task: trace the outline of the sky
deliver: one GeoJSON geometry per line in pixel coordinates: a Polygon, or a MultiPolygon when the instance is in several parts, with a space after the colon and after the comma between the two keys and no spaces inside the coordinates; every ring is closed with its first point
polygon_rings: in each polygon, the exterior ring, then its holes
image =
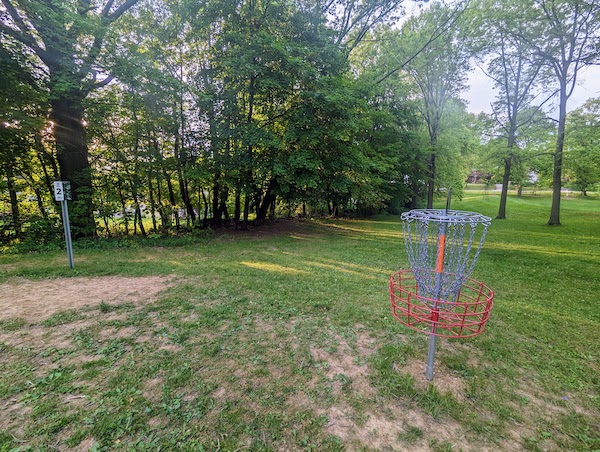
{"type": "MultiPolygon", "coordinates": [[[[462,98],[468,101],[467,108],[468,111],[475,114],[482,112],[491,113],[490,103],[494,101],[496,94],[491,81],[477,66],[469,78],[468,84],[470,88],[462,94],[462,98]]],[[[572,95],[567,104],[568,112],[579,107],[586,101],[591,98],[600,97],[600,66],[591,66],[582,70],[578,76],[578,82],[572,95]]],[[[406,0],[404,4],[406,15],[400,20],[399,26],[409,17],[415,14],[418,14],[423,5],[412,0],[406,0]]]]}
{"type": "MultiPolygon", "coordinates": [[[[482,112],[491,113],[490,103],[494,101],[496,94],[491,81],[478,67],[470,76],[468,83],[470,88],[460,96],[468,102],[467,110],[475,114],[482,112]]],[[[591,66],[583,69],[578,77],[577,85],[567,105],[568,110],[570,111],[579,107],[589,98],[600,97],[600,66],[591,66]]]]}

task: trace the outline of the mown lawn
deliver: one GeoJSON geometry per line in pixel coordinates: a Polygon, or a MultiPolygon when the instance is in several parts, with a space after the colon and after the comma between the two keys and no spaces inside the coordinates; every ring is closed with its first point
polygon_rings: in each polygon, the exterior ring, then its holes
{"type": "MultiPolygon", "coordinates": [[[[42,314],[16,316],[0,312],[0,450],[88,450],[238,450],[600,450],[600,299],[600,199],[564,198],[561,227],[546,227],[550,204],[549,197],[509,198],[508,220],[494,221],[473,275],[496,291],[495,306],[486,331],[475,339],[441,341],[436,355],[436,375],[431,385],[424,378],[427,337],[402,327],[390,314],[387,284],[391,273],[407,266],[399,218],[389,216],[372,219],[280,222],[248,233],[223,232],[212,238],[184,239],[179,247],[173,239],[122,243],[75,250],[75,271],[69,270],[64,251],[0,256],[0,298],[5,305],[19,303],[19,288],[38,294],[42,314]],[[104,300],[102,290],[82,291],[78,305],[44,316],[43,308],[61,300],[61,288],[92,280],[112,286],[120,277],[143,277],[164,276],[165,286],[158,296],[132,298],[125,283],[120,297],[104,300]]],[[[499,198],[493,194],[468,194],[451,207],[495,216],[499,198]]]]}

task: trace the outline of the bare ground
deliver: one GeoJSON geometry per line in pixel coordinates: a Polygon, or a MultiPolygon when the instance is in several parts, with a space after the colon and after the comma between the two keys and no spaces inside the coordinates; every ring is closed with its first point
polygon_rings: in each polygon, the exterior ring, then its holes
{"type": "Polygon", "coordinates": [[[98,305],[103,302],[108,303],[121,303],[130,302],[137,304],[156,300],[158,293],[168,287],[171,278],[157,276],[141,277],[127,277],[111,276],[109,277],[82,277],[47,279],[34,281],[21,278],[12,278],[7,282],[0,285],[0,320],[19,318],[29,323],[43,321],[58,312],[70,309],[79,309],[89,305],[98,305]]]}
{"type": "MultiPolygon", "coordinates": [[[[452,419],[434,419],[413,403],[399,400],[395,401],[383,400],[378,397],[376,388],[370,383],[368,366],[362,364],[367,357],[375,352],[375,341],[362,330],[357,337],[356,351],[353,351],[344,339],[340,338],[337,352],[331,353],[321,349],[311,348],[311,354],[316,361],[326,363],[326,375],[334,384],[334,394],[342,392],[335,376],[344,375],[350,379],[352,392],[361,394],[370,401],[372,408],[359,415],[351,406],[342,402],[332,405],[325,414],[329,420],[327,428],[330,433],[340,438],[348,446],[348,450],[362,450],[366,448],[377,450],[394,450],[431,451],[430,440],[434,438],[441,443],[459,444],[462,451],[520,450],[519,441],[499,445],[473,444],[461,425],[452,419]],[[408,444],[398,438],[415,428],[423,432],[423,437],[408,444]]],[[[424,363],[412,358],[401,368],[394,370],[412,375],[417,387],[433,385],[441,392],[449,392],[459,400],[464,399],[464,385],[459,378],[444,370],[438,369],[434,382],[426,382],[424,378],[424,363]]]]}

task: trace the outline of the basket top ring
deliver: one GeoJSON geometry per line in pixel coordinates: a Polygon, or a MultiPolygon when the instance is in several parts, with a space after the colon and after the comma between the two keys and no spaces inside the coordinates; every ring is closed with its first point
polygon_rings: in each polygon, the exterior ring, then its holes
{"type": "Polygon", "coordinates": [[[491,218],[478,213],[458,210],[432,209],[414,209],[412,210],[401,214],[401,220],[410,222],[415,221],[426,223],[432,222],[454,224],[482,224],[486,226],[491,225],[491,218]]]}

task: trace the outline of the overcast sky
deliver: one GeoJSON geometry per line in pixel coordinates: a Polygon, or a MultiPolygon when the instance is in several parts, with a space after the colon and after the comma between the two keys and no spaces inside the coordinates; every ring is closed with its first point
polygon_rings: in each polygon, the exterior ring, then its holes
{"type": "MultiPolygon", "coordinates": [[[[474,113],[484,112],[491,113],[490,103],[494,101],[496,93],[490,80],[478,67],[471,75],[468,83],[470,86],[469,90],[463,93],[462,98],[468,101],[468,111],[474,113]]],[[[589,98],[600,97],[600,66],[591,66],[582,70],[578,78],[578,82],[572,95],[568,102],[567,107],[569,111],[578,108],[589,98]]]]}
{"type": "MultiPolygon", "coordinates": [[[[496,93],[490,80],[478,67],[470,76],[467,84],[471,87],[460,96],[469,102],[467,108],[469,112],[476,114],[482,112],[491,113],[490,103],[494,101],[496,93]]],[[[578,108],[587,100],[591,98],[600,97],[600,66],[591,66],[582,70],[578,78],[578,82],[573,94],[569,100],[567,106],[568,111],[578,108]]],[[[413,0],[406,0],[404,3],[406,14],[403,19],[399,21],[399,25],[410,16],[414,14],[418,14],[423,5],[422,3],[417,3],[413,0]]]]}

